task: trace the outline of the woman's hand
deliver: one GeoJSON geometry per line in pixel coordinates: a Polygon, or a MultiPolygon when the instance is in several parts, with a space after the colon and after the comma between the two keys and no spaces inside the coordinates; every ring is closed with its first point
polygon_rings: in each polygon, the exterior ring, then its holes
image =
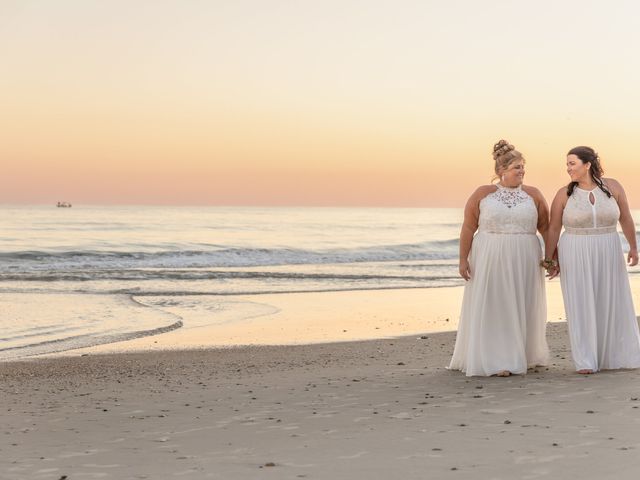
{"type": "Polygon", "coordinates": [[[469,263],[467,259],[461,259],[459,263],[459,270],[460,276],[466,280],[466,281],[470,280],[471,276],[471,273],[469,263]]]}
{"type": "Polygon", "coordinates": [[[630,249],[628,254],[627,261],[629,266],[636,266],[638,263],[638,253],[637,249],[630,249]]]}
{"type": "Polygon", "coordinates": [[[560,270],[559,265],[556,265],[552,267],[548,269],[547,270],[547,275],[549,279],[550,280],[560,275],[560,270]]]}

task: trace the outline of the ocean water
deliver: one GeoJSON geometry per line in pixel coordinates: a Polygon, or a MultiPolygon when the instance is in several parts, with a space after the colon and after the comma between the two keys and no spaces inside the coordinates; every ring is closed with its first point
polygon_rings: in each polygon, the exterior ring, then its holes
{"type": "Polygon", "coordinates": [[[274,312],[249,305],[228,308],[222,299],[245,294],[399,288],[427,288],[462,284],[457,274],[458,235],[463,212],[458,209],[161,207],[106,207],[0,206],[2,230],[0,237],[0,336],[0,359],[14,358],[127,339],[193,325],[194,318],[214,324],[274,312]],[[197,310],[211,313],[190,318],[189,312],[197,310]]]}
{"type": "Polygon", "coordinates": [[[108,207],[0,206],[1,232],[0,243],[0,359],[10,359],[157,334],[172,329],[227,322],[273,313],[270,309],[252,303],[228,300],[249,294],[403,288],[433,288],[463,284],[457,273],[458,237],[462,220],[462,209],[163,207],[108,207]]]}

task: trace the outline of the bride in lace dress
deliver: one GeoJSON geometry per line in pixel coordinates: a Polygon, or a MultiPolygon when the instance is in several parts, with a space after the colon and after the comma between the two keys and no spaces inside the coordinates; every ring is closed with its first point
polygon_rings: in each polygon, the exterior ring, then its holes
{"type": "Polygon", "coordinates": [[[602,177],[603,172],[597,153],[589,147],[577,147],[568,152],[567,169],[572,182],[558,191],[552,204],[550,226],[546,244],[546,258],[550,258],[557,246],[559,258],[559,268],[552,259],[549,263],[551,278],[560,273],[561,283],[575,368],[579,373],[590,374],[602,369],[633,368],[640,367],[640,335],[635,313],[620,239],[616,229],[618,221],[630,247],[627,260],[631,266],[638,264],[635,227],[624,190],[617,180],[602,177]],[[562,225],[565,231],[559,240],[562,225]]]}
{"type": "Polygon", "coordinates": [[[479,187],[467,201],[460,238],[460,275],[468,281],[465,287],[458,331],[453,355],[449,368],[462,371],[468,376],[524,374],[528,367],[547,364],[548,350],[545,336],[546,318],[546,302],[544,284],[544,270],[539,266],[542,255],[541,245],[536,230],[544,236],[548,227],[548,210],[545,199],[536,188],[522,185],[524,174],[524,158],[507,142],[502,140],[494,146],[495,171],[501,182],[479,187]]]}

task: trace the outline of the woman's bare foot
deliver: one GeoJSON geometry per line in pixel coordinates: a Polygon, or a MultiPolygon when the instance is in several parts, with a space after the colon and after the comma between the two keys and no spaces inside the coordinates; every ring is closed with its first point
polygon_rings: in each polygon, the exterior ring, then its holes
{"type": "Polygon", "coordinates": [[[495,376],[502,377],[507,377],[511,376],[511,372],[507,370],[503,370],[495,374],[495,376]]]}
{"type": "Polygon", "coordinates": [[[589,369],[580,369],[582,370],[577,370],[577,373],[580,374],[593,374],[594,372],[593,370],[589,369]]]}

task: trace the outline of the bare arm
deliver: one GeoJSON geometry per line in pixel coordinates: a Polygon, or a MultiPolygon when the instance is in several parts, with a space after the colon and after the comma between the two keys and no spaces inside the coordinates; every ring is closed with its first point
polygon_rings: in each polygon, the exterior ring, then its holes
{"type": "Polygon", "coordinates": [[[624,235],[630,247],[627,259],[629,265],[634,266],[638,264],[638,256],[636,236],[635,224],[631,215],[630,209],[624,189],[620,183],[613,179],[607,179],[607,183],[618,204],[620,211],[620,216],[619,221],[624,235]]]}
{"type": "Polygon", "coordinates": [[[528,194],[532,197],[537,207],[538,215],[537,229],[542,236],[543,239],[546,243],[546,238],[549,227],[549,209],[546,200],[540,191],[536,188],[526,186],[528,187],[523,187],[528,194]]]}
{"type": "MultiPolygon", "coordinates": [[[[545,242],[545,259],[552,259],[556,251],[560,234],[562,227],[562,217],[567,198],[566,189],[562,187],[556,194],[551,206],[549,226],[545,242]]],[[[550,278],[554,278],[558,273],[557,269],[550,273],[550,278]]]]}
{"type": "Polygon", "coordinates": [[[471,279],[471,273],[468,259],[472,244],[474,234],[478,228],[479,214],[480,213],[479,206],[480,200],[484,197],[483,193],[486,188],[480,187],[469,198],[465,206],[463,223],[460,234],[459,247],[459,274],[466,280],[471,279]]]}

